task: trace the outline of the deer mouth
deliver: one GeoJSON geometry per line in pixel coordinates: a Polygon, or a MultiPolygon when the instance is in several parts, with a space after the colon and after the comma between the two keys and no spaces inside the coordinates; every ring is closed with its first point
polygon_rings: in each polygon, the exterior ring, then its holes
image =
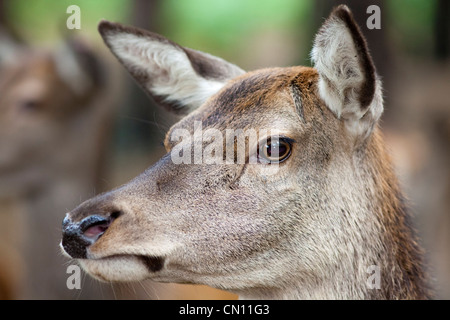
{"type": "Polygon", "coordinates": [[[137,255],[117,254],[119,255],[114,255],[108,256],[98,259],[92,259],[90,260],[99,261],[110,261],[116,259],[120,260],[129,258],[132,259],[136,259],[140,261],[147,269],[150,273],[158,272],[159,271],[164,267],[164,263],[165,259],[162,257],[153,256],[137,255]]]}
{"type": "Polygon", "coordinates": [[[164,266],[164,263],[165,259],[161,257],[143,256],[136,256],[137,258],[141,260],[148,270],[148,271],[152,273],[160,271],[164,266]]]}
{"type": "Polygon", "coordinates": [[[125,254],[118,254],[95,259],[78,259],[78,261],[85,271],[92,276],[102,281],[138,281],[150,278],[164,267],[165,258],[161,256],[153,256],[125,254]]]}

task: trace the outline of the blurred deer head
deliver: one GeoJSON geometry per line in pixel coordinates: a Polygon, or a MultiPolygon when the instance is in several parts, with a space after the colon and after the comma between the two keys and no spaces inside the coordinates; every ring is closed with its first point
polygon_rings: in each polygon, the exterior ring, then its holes
{"type": "Polygon", "coordinates": [[[99,176],[111,120],[115,94],[105,95],[105,89],[110,87],[111,82],[105,76],[107,62],[101,60],[101,52],[94,50],[83,40],[76,38],[67,38],[54,48],[44,49],[18,41],[4,31],[0,31],[0,202],[2,214],[0,218],[0,258],[2,262],[0,278],[0,291],[7,297],[14,297],[19,287],[31,298],[66,297],[68,293],[64,285],[66,274],[58,270],[60,256],[55,247],[58,225],[54,223],[59,220],[60,210],[73,204],[74,199],[87,196],[99,183],[99,176]],[[26,279],[23,286],[18,285],[19,279],[26,279]],[[38,237],[38,241],[26,241],[38,237]]]}
{"type": "Polygon", "coordinates": [[[83,150],[78,147],[82,145],[81,139],[85,130],[92,130],[88,128],[89,116],[95,111],[87,107],[90,100],[102,87],[104,71],[91,49],[78,39],[68,39],[55,50],[36,49],[18,42],[4,32],[0,32],[0,105],[0,195],[23,193],[40,187],[52,176],[79,165],[80,159],[74,156],[83,150]]]}

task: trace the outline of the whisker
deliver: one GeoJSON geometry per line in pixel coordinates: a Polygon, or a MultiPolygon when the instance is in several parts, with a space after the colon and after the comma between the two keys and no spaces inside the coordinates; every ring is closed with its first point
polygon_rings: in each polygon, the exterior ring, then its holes
{"type": "Polygon", "coordinates": [[[111,282],[109,282],[114,296],[114,300],[118,300],[117,297],[114,287],[113,283],[111,282]]]}
{"type": "Polygon", "coordinates": [[[159,300],[159,296],[158,296],[157,292],[154,292],[154,295],[150,294],[147,290],[146,286],[144,285],[142,281],[137,282],[139,283],[142,288],[148,299],[153,299],[153,296],[156,296],[156,299],[159,300]]]}
{"type": "MultiPolygon", "coordinates": [[[[120,115],[119,117],[126,119],[135,121],[147,124],[155,125],[157,128],[161,130],[160,124],[158,122],[154,121],[147,120],[130,116],[120,115]]],[[[167,129],[169,129],[168,127],[167,129]]]]}

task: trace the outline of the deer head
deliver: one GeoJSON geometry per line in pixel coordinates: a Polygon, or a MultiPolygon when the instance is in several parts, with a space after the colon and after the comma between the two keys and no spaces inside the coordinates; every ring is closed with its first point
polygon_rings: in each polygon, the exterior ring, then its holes
{"type": "Polygon", "coordinates": [[[419,297],[423,292],[414,286],[421,277],[418,249],[405,222],[405,215],[377,124],[383,109],[381,89],[366,43],[348,8],[342,5],[334,10],[318,32],[312,52],[315,68],[303,67],[272,68],[247,72],[219,58],[178,45],[157,34],[105,21],[100,23],[99,30],[106,44],[146,92],[162,105],[185,116],[168,131],[165,142],[167,154],[142,174],[126,184],[85,202],[67,215],[63,222],[62,248],[67,255],[77,259],[90,275],[105,281],[134,281],[148,278],[165,282],[200,283],[231,291],[250,298],[353,297],[419,297]],[[366,285],[367,267],[380,264],[387,273],[401,270],[398,281],[413,284],[394,291],[391,276],[382,290],[370,292],[366,285]],[[207,162],[204,157],[212,153],[214,161],[207,162]],[[227,129],[236,134],[227,140],[227,129]],[[245,152],[236,151],[239,145],[245,145],[245,152]]]}

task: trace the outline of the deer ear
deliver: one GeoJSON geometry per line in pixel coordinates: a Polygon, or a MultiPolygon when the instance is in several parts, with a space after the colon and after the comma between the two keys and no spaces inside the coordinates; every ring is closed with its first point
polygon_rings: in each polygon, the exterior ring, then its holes
{"type": "Polygon", "coordinates": [[[0,67],[8,65],[15,62],[19,59],[19,53],[26,47],[20,40],[16,38],[4,28],[0,27],[0,67]]]}
{"type": "Polygon", "coordinates": [[[66,84],[71,88],[74,93],[80,97],[87,95],[97,88],[102,87],[105,81],[105,71],[94,49],[83,39],[74,37],[67,37],[59,46],[55,52],[54,59],[57,69],[59,75],[66,84]]]}
{"type": "Polygon", "coordinates": [[[312,61],[319,74],[319,94],[330,109],[335,113],[337,117],[343,120],[352,134],[364,138],[368,136],[382,114],[383,107],[381,83],[376,75],[376,71],[365,40],[349,9],[343,4],[334,9],[330,16],[323,24],[316,36],[311,54],[312,61]]]}
{"type": "Polygon", "coordinates": [[[105,21],[99,23],[99,31],[108,47],[131,74],[143,89],[158,103],[175,112],[186,114],[203,104],[208,98],[220,90],[228,80],[245,72],[240,68],[217,57],[191,49],[185,48],[159,35],[143,30],[105,21]]]}

